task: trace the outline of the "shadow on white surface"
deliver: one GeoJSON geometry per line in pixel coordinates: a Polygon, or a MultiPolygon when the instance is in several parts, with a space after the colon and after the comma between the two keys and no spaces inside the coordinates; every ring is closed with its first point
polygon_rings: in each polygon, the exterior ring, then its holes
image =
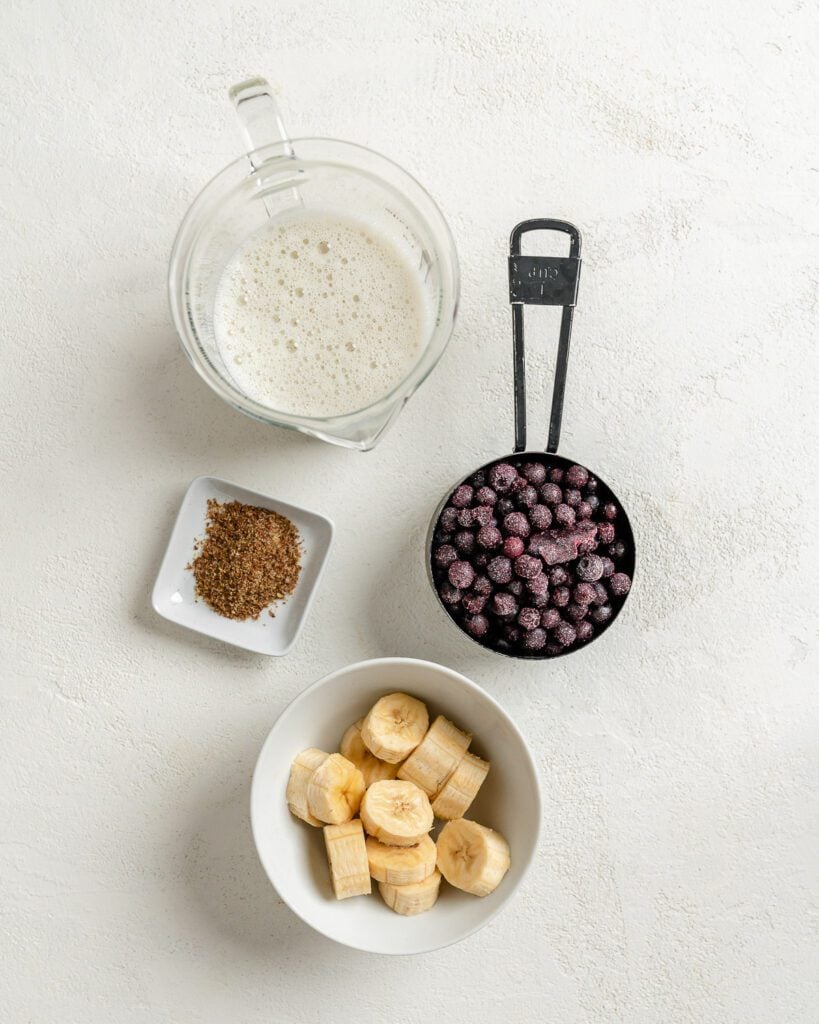
{"type": "Polygon", "coordinates": [[[312,445],[313,440],[295,431],[278,428],[259,422],[237,411],[217,396],[197,374],[180,349],[175,335],[169,333],[163,348],[163,357],[148,364],[133,382],[133,399],[153,428],[152,445],[158,454],[174,459],[186,456],[198,457],[213,466],[236,457],[263,452],[292,466],[292,461],[312,445]]]}
{"type": "Polygon", "coordinates": [[[286,948],[288,959],[297,953],[300,946],[313,946],[317,943],[333,945],[302,922],[281,900],[267,878],[257,856],[251,832],[249,813],[250,783],[248,779],[227,802],[203,806],[193,817],[190,842],[185,861],[184,880],[189,890],[192,908],[201,920],[198,924],[216,933],[222,938],[266,960],[273,959],[286,948]]]}
{"type": "Polygon", "coordinates": [[[451,666],[469,676],[473,669],[487,668],[497,656],[483,650],[456,630],[439,607],[425,568],[425,548],[426,528],[426,523],[405,533],[389,562],[384,564],[382,585],[370,589],[369,624],[384,649],[394,656],[421,658],[451,666]]]}

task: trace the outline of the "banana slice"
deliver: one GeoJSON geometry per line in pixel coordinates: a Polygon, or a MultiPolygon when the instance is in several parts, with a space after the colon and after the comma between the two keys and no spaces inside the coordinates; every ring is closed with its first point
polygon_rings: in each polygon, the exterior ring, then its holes
{"type": "Polygon", "coordinates": [[[496,889],[511,865],[509,845],[499,833],[473,821],[461,818],[446,823],[437,839],[437,867],[447,881],[455,887],[478,896],[486,896],[496,889]]]}
{"type": "Polygon", "coordinates": [[[411,782],[385,780],[374,783],[365,793],[360,808],[362,822],[367,833],[387,845],[406,847],[419,844],[433,826],[433,813],[427,795],[411,782]]]}
{"type": "Polygon", "coordinates": [[[370,875],[379,882],[400,886],[421,882],[436,870],[437,847],[431,837],[426,834],[416,846],[407,847],[387,846],[371,836],[366,837],[366,846],[370,875]]]}
{"type": "Polygon", "coordinates": [[[371,885],[363,827],[359,818],[345,823],[324,826],[324,836],[334,893],[338,900],[371,893],[371,885]]]}
{"type": "Polygon", "coordinates": [[[307,790],[308,809],[311,815],[323,822],[331,824],[341,824],[350,820],[358,810],[365,790],[364,780],[360,771],[349,761],[340,754],[335,753],[328,756],[313,774],[308,783],[307,790]]]}
{"type": "Polygon", "coordinates": [[[468,751],[433,801],[432,806],[434,815],[439,818],[452,820],[463,817],[475,798],[490,769],[490,764],[468,751]]]}
{"type": "Polygon", "coordinates": [[[384,901],[390,909],[401,915],[412,916],[430,910],[437,900],[439,892],[441,879],[441,873],[435,869],[425,880],[411,884],[398,886],[383,882],[379,882],[379,891],[384,901]]]}
{"type": "Polygon", "coordinates": [[[308,748],[297,755],[291,766],[286,793],[286,798],[290,811],[297,817],[311,825],[318,827],[322,825],[321,821],[310,813],[307,795],[308,785],[315,771],[330,756],[325,752],[316,748],[308,748]]]}
{"type": "Polygon", "coordinates": [[[415,749],[426,733],[429,723],[428,712],[423,702],[403,693],[393,693],[379,699],[365,718],[361,730],[362,740],[371,753],[381,760],[393,764],[401,762],[415,749]]]}
{"type": "Polygon", "coordinates": [[[354,764],[361,772],[367,787],[377,781],[395,778],[399,765],[386,762],[381,760],[371,753],[364,743],[360,733],[364,720],[362,719],[349,727],[342,738],[339,749],[342,755],[354,764]]]}
{"type": "Polygon", "coordinates": [[[463,732],[442,716],[438,716],[420,743],[399,769],[397,778],[414,782],[430,797],[434,797],[442,788],[457,767],[467,750],[471,741],[471,735],[463,732]]]}

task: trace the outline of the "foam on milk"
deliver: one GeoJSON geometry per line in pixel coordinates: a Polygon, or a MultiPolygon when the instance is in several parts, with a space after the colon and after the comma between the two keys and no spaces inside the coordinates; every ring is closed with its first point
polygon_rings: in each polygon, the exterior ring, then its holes
{"type": "Polygon", "coordinates": [[[235,383],[248,396],[273,409],[291,414],[319,417],[352,412],[375,402],[399,383],[417,361],[431,325],[431,311],[410,252],[363,221],[333,213],[299,210],[274,220],[244,242],[224,270],[217,289],[214,328],[220,354],[235,383]]]}

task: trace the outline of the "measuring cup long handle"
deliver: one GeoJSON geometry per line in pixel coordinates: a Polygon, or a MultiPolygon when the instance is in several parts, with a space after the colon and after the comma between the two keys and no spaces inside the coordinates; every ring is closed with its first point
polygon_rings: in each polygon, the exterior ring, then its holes
{"type": "Polygon", "coordinates": [[[256,77],[233,86],[229,91],[229,96],[235,107],[249,151],[248,156],[255,171],[266,161],[259,152],[266,147],[277,143],[282,145],[283,155],[292,157],[294,152],[285,128],[276,102],[269,84],[264,78],[256,77]]]}
{"type": "Polygon", "coordinates": [[[510,300],[512,304],[513,322],[515,452],[525,451],[527,431],[525,347],[523,306],[527,304],[563,306],[554,380],[547,451],[556,454],[560,438],[573,316],[580,265],[581,236],[577,228],[568,222],[543,218],[521,222],[513,229],[510,239],[510,300]],[[526,232],[536,230],[558,231],[570,235],[569,257],[522,257],[521,252],[521,238],[526,232]]]}

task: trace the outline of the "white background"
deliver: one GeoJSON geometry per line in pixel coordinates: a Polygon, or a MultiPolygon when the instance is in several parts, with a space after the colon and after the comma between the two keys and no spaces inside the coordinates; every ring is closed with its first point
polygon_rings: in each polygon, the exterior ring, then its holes
{"type": "MultiPolygon", "coordinates": [[[[818,1012],[817,956],[816,361],[817,262],[816,7],[798,0],[547,4],[436,2],[20,2],[5,0],[0,37],[2,539],[1,1017],[12,1024],[453,1021],[810,1024],[818,1012]],[[262,427],[219,404],[180,354],[165,304],[165,270],[175,229],[197,190],[241,149],[226,88],[249,73],[272,79],[290,132],[349,138],[390,155],[425,182],[450,219],[463,264],[462,313],[447,356],[377,451],[363,456],[262,427]],[[389,654],[429,657],[469,674],[505,704],[529,738],[543,774],[545,828],[536,866],[516,900],[490,927],[456,947],[415,959],[387,960],[348,951],[312,933],[277,900],[256,859],[248,830],[249,775],[263,739],[282,707],[314,678],[353,660],[389,654]],[[639,538],[639,581],[622,617],[603,641],[557,664],[517,665],[482,652],[446,628],[422,572],[422,542],[429,513],[451,480],[512,446],[510,330],[504,255],[509,230],[520,218],[567,216],[584,230],[584,260],[561,451],[600,471],[626,502],[639,538]],[[148,594],[184,488],[199,473],[217,474],[333,515],[339,532],[324,587],[296,650],[281,662],[244,654],[160,622],[149,607],[148,594]]],[[[531,443],[543,445],[556,323],[531,317],[531,443]]]]}

